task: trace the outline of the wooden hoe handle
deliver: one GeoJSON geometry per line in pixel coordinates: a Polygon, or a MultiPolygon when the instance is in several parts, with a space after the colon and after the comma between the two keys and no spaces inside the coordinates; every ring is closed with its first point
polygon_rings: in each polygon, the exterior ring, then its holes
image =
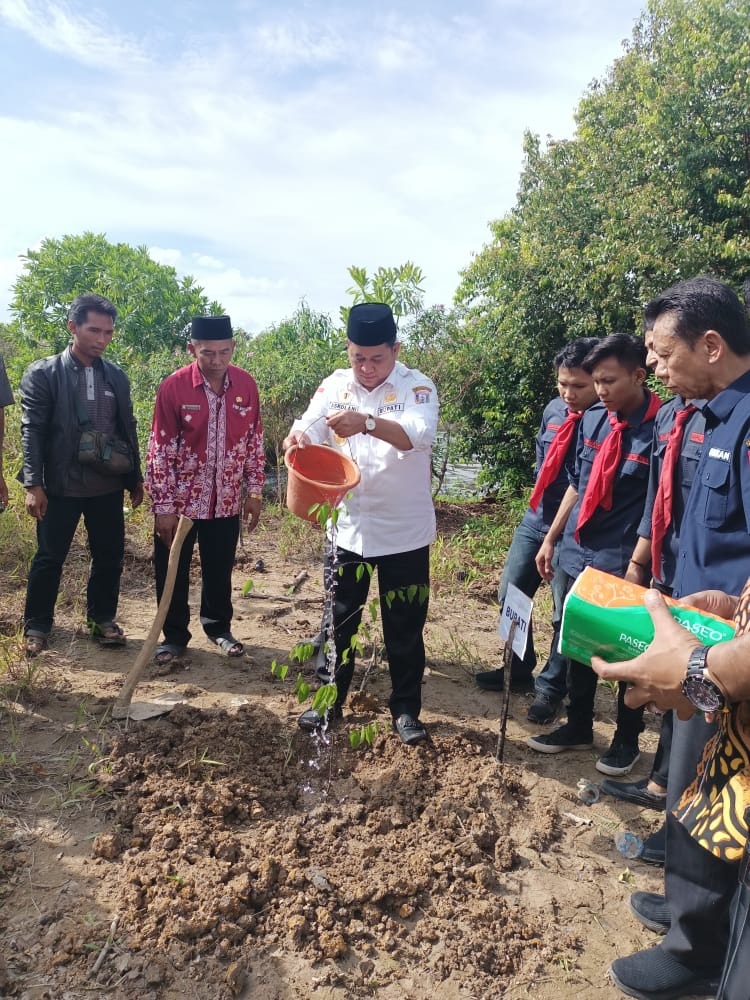
{"type": "Polygon", "coordinates": [[[147,664],[151,659],[158,643],[159,638],[171,601],[174,588],[182,545],[193,524],[192,520],[181,514],[174,538],[170,547],[167,571],[163,593],[153,623],[137,658],[126,677],[123,687],[115,703],[114,714],[117,719],[125,717],[135,689],[147,664]]]}

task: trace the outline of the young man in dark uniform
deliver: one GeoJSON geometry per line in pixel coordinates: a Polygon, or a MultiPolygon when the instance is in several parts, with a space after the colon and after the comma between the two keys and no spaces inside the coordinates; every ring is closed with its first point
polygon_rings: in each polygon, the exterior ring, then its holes
{"type": "MultiPolygon", "coordinates": [[[[583,338],[566,345],[554,358],[559,394],[545,407],[536,441],[536,484],[527,509],[515,532],[507,554],[498,589],[498,603],[503,607],[508,587],[511,583],[529,597],[533,597],[542,581],[536,566],[536,556],[556,515],[568,485],[568,465],[572,465],[576,453],[577,432],[583,412],[597,400],[591,375],[581,368],[582,361],[598,342],[598,338],[583,338]]],[[[555,716],[566,691],[567,660],[556,650],[564,593],[564,575],[556,571],[552,579],[553,609],[553,639],[548,661],[536,681],[536,697],[528,712],[528,720],[539,723],[550,722],[555,716]]],[[[511,667],[511,686],[523,690],[534,686],[533,672],[537,662],[530,625],[526,651],[522,661],[514,652],[511,667]]],[[[503,672],[501,668],[476,674],[476,682],[483,690],[503,690],[503,672]]]]}
{"type": "MultiPolygon", "coordinates": [[[[688,401],[678,394],[661,407],[655,421],[654,440],[645,510],[638,532],[639,536],[625,578],[639,585],[650,585],[671,596],[684,510],[700,457],[704,438],[703,400],[688,401]]],[[[673,723],[672,712],[666,712],[662,719],[659,740],[650,776],[635,782],[602,781],[601,792],[644,807],[665,810],[673,723]]],[[[665,825],[646,839],[641,857],[649,863],[663,864],[665,852],[665,825]]],[[[643,334],[647,352],[647,367],[654,371],[658,360],[653,350],[653,328],[647,328],[643,334]]],[[[647,907],[650,894],[634,893],[631,900],[633,910],[645,898],[647,907]]],[[[660,911],[649,911],[645,918],[652,928],[660,911]]]]}
{"type": "MultiPolygon", "coordinates": [[[[584,414],[580,429],[575,467],[557,516],[537,556],[537,566],[544,579],[551,579],[554,545],[561,535],[559,562],[568,579],[566,591],[587,565],[624,578],[636,540],[645,502],[652,445],[654,420],[662,401],[645,387],[646,351],[643,341],[627,333],[614,333],[600,341],[581,365],[592,374],[599,401],[584,414]]],[[[527,738],[527,745],[540,752],[555,753],[570,749],[590,749],[593,745],[593,720],[597,677],[587,665],[571,660],[569,667],[569,704],[566,724],[551,733],[527,738]]],[[[596,768],[607,775],[627,774],[639,757],[638,738],[643,728],[642,710],[631,710],[624,705],[624,684],[618,696],[617,727],[609,750],[597,761],[596,768]]]]}

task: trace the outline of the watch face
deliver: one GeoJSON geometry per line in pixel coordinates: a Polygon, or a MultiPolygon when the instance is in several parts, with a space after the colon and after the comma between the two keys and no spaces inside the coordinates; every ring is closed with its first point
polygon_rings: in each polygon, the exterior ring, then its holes
{"type": "Polygon", "coordinates": [[[374,430],[376,425],[375,419],[371,416],[367,416],[365,423],[365,426],[368,431],[374,430]]]}
{"type": "Polygon", "coordinates": [[[715,684],[700,673],[689,675],[682,681],[682,691],[686,698],[698,709],[705,712],[714,712],[723,708],[724,700],[721,693],[715,684]]]}

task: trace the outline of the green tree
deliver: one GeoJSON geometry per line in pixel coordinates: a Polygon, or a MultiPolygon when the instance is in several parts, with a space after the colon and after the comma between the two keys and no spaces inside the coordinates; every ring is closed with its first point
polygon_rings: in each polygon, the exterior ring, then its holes
{"type": "MultiPolygon", "coordinates": [[[[364,302],[382,302],[391,306],[397,325],[404,316],[416,314],[421,310],[424,296],[423,283],[425,279],[422,270],[411,261],[396,267],[379,267],[373,275],[369,275],[365,269],[353,265],[347,269],[354,284],[346,292],[351,296],[355,305],[364,302]]],[[[341,307],[342,326],[346,326],[350,307],[341,307]]]]}
{"type": "Polygon", "coordinates": [[[672,282],[701,273],[712,273],[738,287],[750,268],[750,41],[747,0],[651,0],[620,57],[604,79],[593,83],[577,108],[577,133],[571,141],[541,143],[538,137],[526,134],[518,197],[512,212],[490,226],[492,237],[463,273],[456,300],[465,310],[464,326],[475,341],[482,377],[465,396],[462,415],[466,431],[490,481],[529,482],[533,465],[533,439],[541,408],[553,390],[552,356],[566,340],[621,330],[640,331],[642,303],[672,282]]]}
{"type": "Polygon", "coordinates": [[[191,316],[224,311],[218,302],[210,302],[191,276],[179,277],[175,269],[152,260],[145,246],[134,248],[124,243],[112,244],[101,234],[86,232],[80,235],[66,235],[59,239],[45,239],[38,250],[29,250],[24,257],[24,270],[14,285],[11,307],[15,327],[22,340],[36,348],[56,353],[68,343],[67,320],[68,307],[77,295],[92,292],[108,297],[118,309],[117,334],[107,355],[115,360],[125,361],[134,353],[144,357],[154,352],[183,348],[191,316]]]}
{"type": "Polygon", "coordinates": [[[301,415],[320,382],[335,369],[348,365],[343,334],[334,327],[328,315],[312,311],[303,300],[292,317],[270,327],[251,339],[239,336],[234,362],[252,373],[258,384],[266,447],[274,456],[278,468],[281,464],[282,454],[281,444],[295,418],[301,415]]]}

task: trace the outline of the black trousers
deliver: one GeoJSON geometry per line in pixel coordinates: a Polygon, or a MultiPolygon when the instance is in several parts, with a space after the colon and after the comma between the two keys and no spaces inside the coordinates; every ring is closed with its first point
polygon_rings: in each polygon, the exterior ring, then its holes
{"type": "Polygon", "coordinates": [[[669,765],[674,722],[674,713],[670,710],[663,714],[659,739],[650,777],[655,782],[666,789],[668,785],[669,765]]]}
{"type": "Polygon", "coordinates": [[[389,592],[403,590],[411,586],[429,587],[429,545],[412,551],[364,559],[355,553],[338,548],[333,620],[336,652],[335,680],[338,690],[338,703],[343,703],[348,693],[354,671],[355,654],[349,645],[359,626],[370,587],[370,574],[364,564],[377,568],[381,618],[392,686],[389,706],[394,719],[403,713],[418,718],[421,708],[421,689],[425,664],[423,631],[428,609],[428,597],[417,594],[411,599],[405,594],[387,598],[389,592]]]}
{"type": "MultiPolygon", "coordinates": [[[[568,687],[569,701],[567,714],[568,724],[580,736],[582,741],[590,739],[593,733],[594,708],[598,677],[590,666],[571,659],[569,663],[568,678],[568,687]]],[[[638,738],[644,727],[643,718],[644,708],[632,709],[625,705],[624,700],[627,684],[621,681],[618,685],[618,700],[616,726],[614,739],[623,744],[638,748],[638,738]]],[[[576,579],[568,576],[565,590],[566,596],[576,579]]]]}
{"type": "MultiPolygon", "coordinates": [[[[716,1000],[746,1000],[749,991],[750,977],[750,846],[746,843],[739,874],[739,883],[736,889],[730,915],[730,937],[725,959],[722,978],[716,1000]]],[[[746,812],[745,822],[750,821],[750,815],[746,812]]]]}
{"type": "Polygon", "coordinates": [[[87,592],[87,620],[101,624],[115,620],[117,609],[124,553],[123,490],[118,490],[107,495],[85,498],[48,496],[48,506],[44,517],[36,526],[38,548],[29,569],[24,617],[24,632],[32,631],[46,635],[51,631],[62,572],[78,523],[83,515],[91,558],[87,592]]]}
{"type": "MultiPolygon", "coordinates": [[[[163,629],[165,642],[181,647],[187,646],[190,640],[189,575],[193,551],[197,539],[201,565],[201,586],[200,621],[206,634],[213,638],[230,631],[233,612],[231,597],[231,578],[239,535],[239,515],[233,517],[201,520],[196,520],[184,541],[180,555],[174,591],[163,629]]],[[[157,600],[161,601],[167,572],[169,549],[154,535],[154,559],[157,600]]]]}
{"type": "Polygon", "coordinates": [[[694,778],[705,744],[715,731],[715,725],[707,725],[702,715],[696,715],[686,723],[675,717],[669,773],[667,803],[667,828],[665,874],[665,892],[671,915],[671,926],[661,945],[687,967],[717,971],[722,967],[729,938],[729,917],[730,905],[737,886],[737,865],[722,861],[700,846],[670,812],[694,778]]]}

